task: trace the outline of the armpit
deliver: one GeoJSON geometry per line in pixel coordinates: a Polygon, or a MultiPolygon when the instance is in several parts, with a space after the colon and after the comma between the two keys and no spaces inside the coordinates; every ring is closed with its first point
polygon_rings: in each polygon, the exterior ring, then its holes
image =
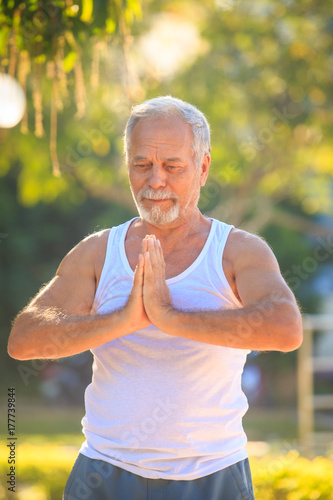
{"type": "Polygon", "coordinates": [[[239,301],[242,302],[237,290],[235,274],[234,274],[232,266],[230,260],[223,257],[222,261],[222,265],[225,276],[234,294],[239,301]]]}

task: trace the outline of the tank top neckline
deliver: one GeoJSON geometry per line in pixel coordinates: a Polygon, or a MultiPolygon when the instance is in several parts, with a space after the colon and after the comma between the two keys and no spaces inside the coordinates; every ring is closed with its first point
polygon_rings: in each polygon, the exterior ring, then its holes
{"type": "MultiPolygon", "coordinates": [[[[166,279],[166,284],[172,284],[181,280],[188,276],[193,270],[197,268],[202,261],[206,254],[208,250],[216,230],[218,220],[211,218],[207,218],[212,221],[212,222],[208,236],[202,249],[198,256],[191,265],[179,274],[171,278],[166,279]]],[[[134,217],[134,218],[126,222],[123,229],[120,239],[119,243],[121,259],[125,269],[129,275],[133,278],[135,272],[132,270],[126,255],[125,246],[125,241],[127,233],[131,223],[140,217],[134,217]]]]}

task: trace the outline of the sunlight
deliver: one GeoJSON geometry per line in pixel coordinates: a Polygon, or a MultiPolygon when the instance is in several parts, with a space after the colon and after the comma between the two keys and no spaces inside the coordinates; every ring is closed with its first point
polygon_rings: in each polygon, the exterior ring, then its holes
{"type": "Polygon", "coordinates": [[[173,76],[179,69],[191,65],[202,49],[202,41],[199,34],[198,29],[194,24],[176,15],[165,13],[155,16],[155,21],[151,30],[140,39],[139,46],[140,50],[143,54],[151,69],[155,72],[156,76],[163,77],[173,76]]]}
{"type": "Polygon", "coordinates": [[[26,100],[24,92],[20,84],[12,77],[6,74],[0,74],[0,128],[12,128],[20,122],[24,114],[26,105],[26,100]]]}

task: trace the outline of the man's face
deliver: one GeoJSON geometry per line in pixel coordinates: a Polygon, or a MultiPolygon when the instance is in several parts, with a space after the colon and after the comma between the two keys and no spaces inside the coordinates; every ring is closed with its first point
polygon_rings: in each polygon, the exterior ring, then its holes
{"type": "Polygon", "coordinates": [[[159,225],[171,224],[178,219],[183,219],[190,215],[196,208],[200,192],[200,186],[204,185],[208,172],[210,158],[207,154],[200,168],[195,165],[192,149],[193,137],[190,126],[178,118],[148,118],[139,120],[132,132],[128,161],[129,179],[132,193],[141,217],[149,223],[159,225]]]}

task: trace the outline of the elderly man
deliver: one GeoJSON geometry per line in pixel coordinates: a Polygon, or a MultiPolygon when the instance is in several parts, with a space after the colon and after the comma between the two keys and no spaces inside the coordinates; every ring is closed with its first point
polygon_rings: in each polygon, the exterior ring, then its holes
{"type": "Polygon", "coordinates": [[[242,418],[247,409],[247,402],[241,388],[241,376],[246,357],[250,350],[292,351],[300,345],[302,336],[301,317],[294,296],[283,279],[273,253],[262,239],[214,219],[203,216],[197,206],[201,187],[206,183],[210,162],[210,139],[209,126],[203,114],[193,106],[178,99],[167,96],[152,99],[133,108],[125,130],[125,151],[131,189],[140,216],[117,227],[98,232],[84,239],[63,260],[55,276],[17,317],[10,336],[8,348],[10,355],[20,360],[70,356],[90,349],[94,355],[93,378],[85,393],[86,413],[82,421],[85,438],[65,488],[64,499],[121,500],[222,500],[253,499],[251,475],[245,449],[246,439],[242,426],[242,418]]]}

